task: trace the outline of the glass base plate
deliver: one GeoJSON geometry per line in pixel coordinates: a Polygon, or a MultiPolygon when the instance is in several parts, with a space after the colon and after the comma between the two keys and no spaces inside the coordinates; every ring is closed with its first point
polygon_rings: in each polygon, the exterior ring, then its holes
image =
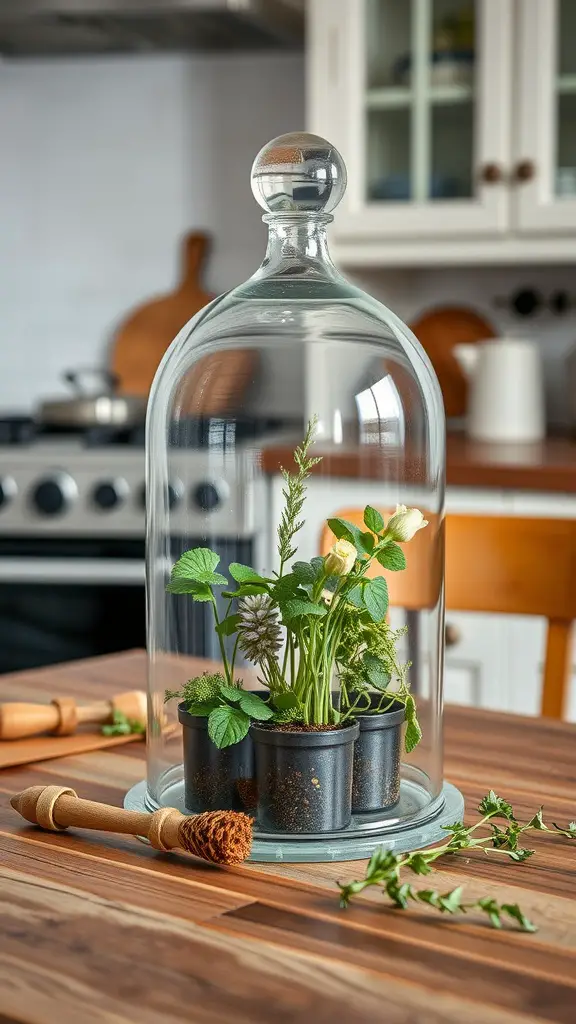
{"type": "MultiPolygon", "coordinates": [[[[446,837],[442,826],[463,820],[464,800],[459,790],[448,782],[444,782],[440,795],[431,803],[420,786],[414,781],[403,779],[397,812],[402,818],[390,816],[385,819],[374,813],[354,816],[348,828],[338,832],[318,834],[290,834],[266,833],[255,828],[251,853],[248,859],[252,862],[319,862],[357,860],[369,857],[377,847],[400,853],[431,845],[446,837]]],[[[128,810],[155,811],[159,805],[150,798],[145,780],[131,788],[125,796],[124,805],[128,810]]],[[[183,811],[183,782],[175,784],[163,793],[162,806],[174,806],[183,811]]]]}

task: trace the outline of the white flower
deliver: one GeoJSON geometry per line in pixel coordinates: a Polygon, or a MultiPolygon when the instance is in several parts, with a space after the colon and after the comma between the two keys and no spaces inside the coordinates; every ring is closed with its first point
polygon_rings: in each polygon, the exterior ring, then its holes
{"type": "Polygon", "coordinates": [[[417,532],[428,525],[428,521],[424,519],[422,512],[416,508],[408,508],[404,505],[397,505],[396,512],[389,520],[386,527],[386,536],[390,539],[399,542],[406,542],[412,539],[417,532]]]}
{"type": "Polygon", "coordinates": [[[324,588],[321,593],[321,599],[326,602],[326,604],[330,605],[334,597],[334,593],[326,588],[324,588]]]}
{"type": "Polygon", "coordinates": [[[341,538],[334,543],[329,554],[325,557],[325,571],[328,576],[340,576],[348,574],[352,569],[357,557],[356,547],[350,542],[341,538]]]}

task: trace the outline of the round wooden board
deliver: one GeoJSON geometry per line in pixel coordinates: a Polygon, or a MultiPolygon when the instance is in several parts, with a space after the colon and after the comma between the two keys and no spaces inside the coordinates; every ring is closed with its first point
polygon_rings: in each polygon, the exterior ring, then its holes
{"type": "Polygon", "coordinates": [[[208,246],[208,236],[200,232],[192,232],[184,239],[181,282],[175,291],[147,302],[133,311],[118,329],[112,345],[111,368],[119,381],[119,391],[125,394],[147,396],[160,361],[169,345],[187,321],[208,303],[213,297],[202,289],[199,279],[208,246]]]}
{"type": "Polygon", "coordinates": [[[449,306],[428,310],[410,325],[412,330],[426,351],[433,365],[439,380],[444,400],[446,415],[450,417],[463,416],[467,410],[468,386],[467,380],[454,355],[453,350],[456,345],[462,343],[476,343],[495,337],[495,329],[490,322],[472,310],[465,307],[449,306]]]}

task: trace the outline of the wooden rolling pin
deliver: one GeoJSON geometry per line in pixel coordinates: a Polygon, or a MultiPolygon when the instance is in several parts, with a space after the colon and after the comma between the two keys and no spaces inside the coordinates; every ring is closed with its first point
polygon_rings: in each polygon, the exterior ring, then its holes
{"type": "Polygon", "coordinates": [[[242,812],[230,811],[212,811],[186,817],[175,808],[162,808],[153,813],[132,811],[78,798],[75,791],[67,787],[51,786],[34,786],[10,799],[11,806],[28,821],[49,830],[61,831],[71,826],[145,837],[155,849],[165,852],[178,848],[215,863],[230,865],[242,863],[249,855],[252,839],[252,818],[242,812]]]}
{"type": "Polygon", "coordinates": [[[47,732],[60,736],[73,734],[80,723],[104,724],[112,722],[115,711],[123,713],[130,720],[146,725],[146,697],[143,691],[130,691],[116,695],[109,700],[101,701],[79,706],[72,697],[55,698],[49,705],[13,702],[0,704],[0,740],[15,740],[47,732]]]}

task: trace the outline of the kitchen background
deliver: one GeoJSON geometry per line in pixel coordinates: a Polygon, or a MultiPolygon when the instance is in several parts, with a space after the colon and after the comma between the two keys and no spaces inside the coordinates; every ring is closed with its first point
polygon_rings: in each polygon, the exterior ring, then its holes
{"type": "MultiPolygon", "coordinates": [[[[204,279],[207,290],[217,295],[242,280],[261,260],[266,234],[245,180],[254,154],[266,140],[305,123],[305,63],[300,54],[246,54],[134,56],[5,60],[0,62],[0,131],[3,142],[0,166],[0,330],[0,405],[6,412],[31,410],[48,394],[66,393],[61,373],[67,367],[99,365],[106,359],[110,336],[130,308],[156,294],[173,290],[179,275],[179,241],[192,226],[208,231],[213,241],[204,279]]],[[[549,423],[558,427],[571,422],[564,359],[576,342],[576,309],[559,316],[543,308],[531,317],[520,317],[494,301],[509,298],[522,288],[534,289],[546,297],[561,289],[576,294],[574,267],[536,265],[523,267],[459,267],[352,271],[359,283],[409,321],[430,306],[464,303],[479,311],[500,331],[520,333],[539,342],[544,362],[549,423]]]]}
{"type": "MultiPolygon", "coordinates": [[[[44,35],[34,0],[0,5],[0,415],[29,416],[46,397],[66,397],[65,370],[109,365],[111,340],[131,309],[179,283],[182,238],[191,230],[204,230],[212,239],[201,282],[211,294],[227,289],[252,273],[262,258],[266,232],[248,188],[249,165],[262,144],[278,134],[303,127],[327,136],[341,149],[349,167],[349,192],[332,230],[334,253],[346,272],[410,323],[436,307],[461,307],[483,316],[495,332],[535,340],[542,358],[548,433],[569,439],[574,416],[567,356],[576,346],[576,153],[571,142],[576,124],[576,51],[567,45],[576,30],[576,5],[570,0],[313,0],[290,7],[306,10],[307,24],[290,42],[259,50],[235,37],[236,50],[185,52],[173,22],[170,45],[157,45],[167,5],[145,47],[141,30],[123,35],[106,17],[90,19],[76,38],[70,7],[83,18],[84,0],[75,0],[44,35]]],[[[143,508],[128,504],[111,484],[109,466],[138,494],[143,472],[118,449],[107,449],[89,479],[82,452],[57,462],[82,490],[104,485],[101,508],[116,509],[113,519],[58,517],[69,481],[49,479],[33,515],[28,503],[24,529],[12,482],[20,471],[28,489],[54,471],[54,451],[34,444],[26,450],[1,447],[0,527],[0,670],[99,651],[102,640],[80,636],[52,643],[53,624],[31,620],[32,589],[40,579],[61,593],[61,624],[93,587],[114,612],[141,583],[143,508]],[[85,546],[112,519],[106,546],[94,549],[85,546]]],[[[537,709],[545,623],[529,626],[522,617],[449,615],[459,641],[447,654],[446,691],[449,699],[533,712],[537,709]],[[525,681],[521,691],[510,681],[512,665],[525,681]]],[[[550,492],[535,486],[478,485],[468,471],[465,485],[448,486],[448,510],[501,514],[576,516],[576,458],[568,454],[568,482],[550,492]]],[[[539,467],[548,449],[519,446],[509,460],[539,467]]],[[[133,630],[125,629],[125,645],[141,640],[141,595],[133,607],[133,630]]],[[[201,490],[200,506],[219,497],[201,490]]],[[[576,685],[568,713],[576,717],[576,685]]],[[[279,4],[266,0],[261,8],[269,13],[279,4]]],[[[205,486],[199,461],[198,489],[205,486]]]]}

